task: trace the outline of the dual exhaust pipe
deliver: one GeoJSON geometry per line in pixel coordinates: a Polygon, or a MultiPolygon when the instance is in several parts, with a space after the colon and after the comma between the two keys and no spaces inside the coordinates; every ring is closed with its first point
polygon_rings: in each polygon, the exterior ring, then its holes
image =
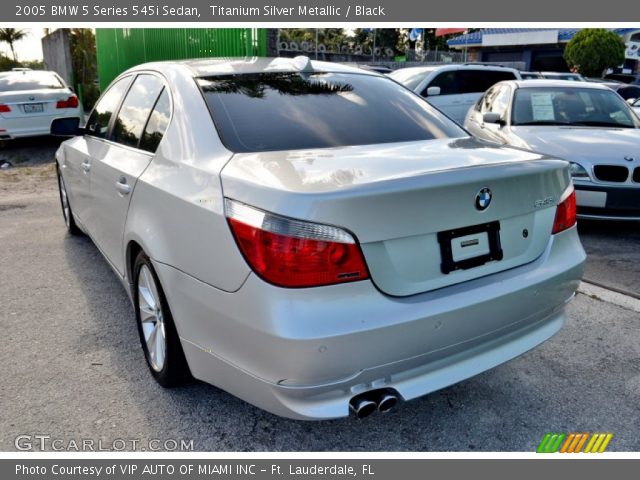
{"type": "Polygon", "coordinates": [[[382,389],[363,393],[352,398],[350,402],[350,409],[358,419],[364,418],[375,412],[376,410],[382,413],[388,412],[396,406],[399,400],[399,396],[395,390],[389,389],[382,389]]]}

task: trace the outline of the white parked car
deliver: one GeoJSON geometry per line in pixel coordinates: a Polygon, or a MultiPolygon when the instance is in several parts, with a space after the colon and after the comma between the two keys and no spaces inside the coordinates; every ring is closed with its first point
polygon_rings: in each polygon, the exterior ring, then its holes
{"type": "Polygon", "coordinates": [[[67,120],[54,121],[53,134],[80,134],[62,144],[56,155],[61,201],[68,230],[87,233],[107,259],[133,300],[143,350],[153,376],[162,386],[175,386],[190,374],[276,414],[299,419],[321,419],[388,411],[400,400],[410,400],[492,368],[542,343],[563,326],[564,308],[578,286],[585,257],[575,226],[574,194],[567,163],[528,152],[481,143],[413,93],[383,75],[304,58],[246,60],[198,60],[140,65],[120,75],[100,98],[84,129],[67,120]]]}
{"type": "Polygon", "coordinates": [[[390,77],[412,90],[426,98],[426,100],[460,124],[464,122],[465,116],[470,107],[474,105],[478,99],[486,90],[499,81],[521,79],[520,72],[515,69],[491,65],[477,64],[448,64],[419,67],[412,67],[399,69],[389,74],[390,77]]]}
{"type": "Polygon", "coordinates": [[[465,124],[468,131],[480,138],[532,150],[569,161],[575,186],[579,217],[595,219],[640,220],[640,120],[622,98],[605,85],[587,82],[539,80],[501,82],[490,89],[468,113],[465,124]]]}
{"type": "Polygon", "coordinates": [[[80,118],[81,110],[77,96],[73,92],[55,72],[24,69],[16,69],[8,72],[0,72],[0,140],[4,140],[50,134],[52,120],[59,118],[80,118]]]}

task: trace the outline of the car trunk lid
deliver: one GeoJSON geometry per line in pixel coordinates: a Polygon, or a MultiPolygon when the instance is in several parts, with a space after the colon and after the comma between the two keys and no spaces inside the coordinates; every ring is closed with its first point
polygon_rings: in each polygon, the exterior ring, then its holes
{"type": "Polygon", "coordinates": [[[222,171],[223,189],[227,197],[282,215],[341,227],[353,233],[360,242],[372,279],[382,292],[395,296],[406,296],[432,290],[494,273],[533,261],[543,253],[550,239],[557,202],[570,183],[566,162],[511,148],[504,148],[467,138],[396,144],[293,151],[236,154],[222,171]]]}

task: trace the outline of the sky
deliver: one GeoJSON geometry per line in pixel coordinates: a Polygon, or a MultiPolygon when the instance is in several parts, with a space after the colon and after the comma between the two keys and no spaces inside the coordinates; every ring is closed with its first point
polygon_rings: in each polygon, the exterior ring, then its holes
{"type": "MultiPolygon", "coordinates": [[[[25,38],[15,43],[14,46],[19,61],[36,60],[42,60],[43,56],[42,50],[41,39],[44,35],[44,30],[41,28],[23,28],[21,29],[29,33],[25,38]]],[[[4,43],[0,43],[0,52],[11,59],[12,56],[11,51],[8,44],[4,43]]]]}

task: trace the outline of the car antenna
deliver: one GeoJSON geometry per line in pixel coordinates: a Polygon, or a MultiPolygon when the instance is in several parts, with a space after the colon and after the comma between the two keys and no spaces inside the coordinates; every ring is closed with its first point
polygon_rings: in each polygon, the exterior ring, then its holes
{"type": "Polygon", "coordinates": [[[314,73],[313,66],[309,57],[305,56],[298,56],[293,59],[293,64],[296,69],[300,72],[314,73]]]}

